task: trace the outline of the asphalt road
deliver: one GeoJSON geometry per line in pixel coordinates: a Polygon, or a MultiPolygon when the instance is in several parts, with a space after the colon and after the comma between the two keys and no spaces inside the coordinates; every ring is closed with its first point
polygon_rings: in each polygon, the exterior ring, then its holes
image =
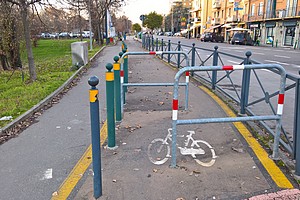
{"type": "MultiPolygon", "coordinates": [[[[218,51],[228,53],[243,57],[245,57],[245,52],[249,51],[253,52],[251,58],[257,61],[264,63],[276,63],[281,65],[289,72],[298,75],[300,68],[300,50],[295,50],[292,48],[287,47],[287,48],[280,47],[276,48],[275,47],[271,48],[272,47],[256,46],[232,45],[224,42],[224,43],[201,42],[200,40],[192,39],[188,39],[179,37],[154,36],[161,39],[162,37],[165,41],[172,40],[170,41],[176,43],[180,41],[182,45],[186,45],[191,46],[194,42],[196,47],[206,48],[209,49],[213,49],[216,44],[219,48],[218,51]]],[[[235,61],[228,58],[230,63],[230,60],[235,61]]],[[[237,63],[232,63],[235,64],[237,63]]]]}

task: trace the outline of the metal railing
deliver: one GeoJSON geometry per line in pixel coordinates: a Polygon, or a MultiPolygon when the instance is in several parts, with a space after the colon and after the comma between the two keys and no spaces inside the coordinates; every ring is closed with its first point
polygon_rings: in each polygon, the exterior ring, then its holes
{"type": "MultiPolygon", "coordinates": [[[[242,71],[223,71],[219,72],[215,71],[205,71],[190,73],[197,79],[208,86],[221,92],[237,105],[240,107],[240,114],[252,116],[259,115],[262,110],[266,111],[270,114],[275,114],[276,112],[274,108],[276,103],[275,96],[280,92],[272,86],[279,78],[277,70],[269,69],[264,71],[260,69],[249,69],[242,71]]],[[[251,52],[246,52],[244,57],[236,56],[229,53],[219,51],[217,46],[212,49],[197,47],[193,44],[193,46],[183,45],[179,42],[173,44],[169,39],[168,41],[160,40],[148,37],[144,37],[142,41],[142,46],[146,49],[155,49],[159,51],[183,51],[189,54],[191,66],[206,66],[231,65],[225,62],[229,60],[236,64],[263,64],[251,59],[251,52]]],[[[283,115],[280,142],[281,146],[290,154],[291,158],[296,160],[296,174],[300,176],[300,153],[295,153],[300,151],[300,137],[296,136],[300,134],[300,77],[287,72],[287,84],[285,88],[286,94],[286,99],[289,103],[289,107],[285,111],[283,115]]],[[[162,56],[160,58],[175,66],[180,67],[185,58],[175,54],[162,56]]],[[[266,132],[274,136],[275,123],[269,122],[260,119],[259,123],[266,132]]]]}
{"type": "Polygon", "coordinates": [[[285,69],[281,66],[277,64],[257,64],[255,65],[244,65],[222,66],[201,66],[185,67],[179,70],[175,76],[174,90],[173,95],[173,101],[172,124],[172,159],[171,166],[176,168],[176,159],[177,129],[177,125],[197,124],[214,123],[232,122],[245,121],[276,120],[276,133],[274,136],[274,141],[272,159],[278,159],[279,155],[278,153],[281,128],[281,118],[283,111],[284,96],[285,90],[286,78],[286,74],[285,69]],[[229,71],[242,70],[244,71],[252,69],[273,69],[277,69],[280,74],[280,82],[278,98],[277,112],[272,115],[248,116],[238,117],[216,118],[192,119],[178,120],[178,95],[179,79],[181,75],[188,71],[210,71],[214,72],[219,71],[229,71]]]}

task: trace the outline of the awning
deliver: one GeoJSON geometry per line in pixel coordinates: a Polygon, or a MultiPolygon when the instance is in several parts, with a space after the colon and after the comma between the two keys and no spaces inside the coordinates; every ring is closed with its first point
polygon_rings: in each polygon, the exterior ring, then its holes
{"type": "Polygon", "coordinates": [[[240,28],[236,27],[238,28],[233,28],[226,31],[251,31],[248,29],[240,28]]]}
{"type": "Polygon", "coordinates": [[[218,28],[222,26],[222,24],[220,25],[213,26],[208,29],[207,30],[207,31],[212,30],[218,28]]]}
{"type": "Polygon", "coordinates": [[[232,27],[231,24],[225,24],[220,27],[224,28],[231,28],[232,27]]]}

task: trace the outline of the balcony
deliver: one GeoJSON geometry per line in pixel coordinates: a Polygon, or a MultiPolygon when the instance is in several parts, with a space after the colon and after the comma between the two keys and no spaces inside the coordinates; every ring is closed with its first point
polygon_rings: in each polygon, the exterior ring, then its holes
{"type": "Polygon", "coordinates": [[[249,15],[249,20],[247,20],[251,22],[252,21],[262,21],[264,19],[263,16],[264,15],[257,15],[253,16],[249,15]]]}
{"type": "Polygon", "coordinates": [[[215,18],[213,19],[212,19],[211,23],[214,27],[214,25],[219,25],[220,23],[220,18],[215,18]]]}
{"type": "Polygon", "coordinates": [[[226,19],[227,24],[229,22],[237,22],[237,18],[236,15],[231,15],[233,16],[228,16],[226,19]]]}
{"type": "Polygon", "coordinates": [[[274,12],[270,9],[265,12],[267,13],[264,13],[264,15],[265,19],[280,18],[291,18],[298,17],[300,14],[300,7],[294,6],[296,7],[289,7],[286,9],[278,9],[274,12]]]}
{"type": "Polygon", "coordinates": [[[215,1],[212,6],[213,9],[217,9],[221,8],[221,4],[220,1],[215,1]]]}

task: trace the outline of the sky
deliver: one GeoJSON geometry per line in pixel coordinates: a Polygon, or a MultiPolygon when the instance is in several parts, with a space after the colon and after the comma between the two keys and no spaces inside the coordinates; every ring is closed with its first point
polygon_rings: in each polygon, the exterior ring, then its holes
{"type": "Polygon", "coordinates": [[[122,7],[121,11],[119,12],[119,16],[124,15],[128,17],[133,23],[137,23],[141,24],[141,22],[139,18],[141,14],[149,14],[149,13],[154,11],[158,14],[165,15],[163,14],[168,14],[170,9],[169,4],[170,0],[128,0],[126,1],[126,5],[122,7]]]}

